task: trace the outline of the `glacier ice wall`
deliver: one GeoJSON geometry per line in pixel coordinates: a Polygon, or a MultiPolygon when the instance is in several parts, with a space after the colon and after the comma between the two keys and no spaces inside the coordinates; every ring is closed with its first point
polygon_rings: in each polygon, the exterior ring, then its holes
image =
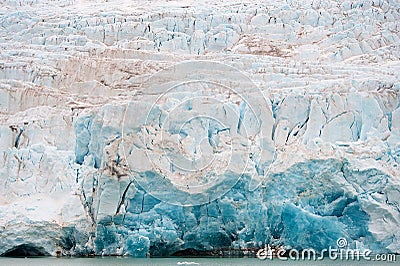
{"type": "MultiPolygon", "coordinates": [[[[350,246],[366,247],[376,252],[400,252],[400,131],[399,4],[395,1],[278,1],[266,4],[230,0],[213,3],[155,1],[150,5],[137,1],[88,1],[7,0],[0,3],[0,255],[28,248],[44,255],[115,254],[137,256],[168,256],[186,249],[206,251],[228,248],[244,249],[261,247],[267,244],[292,248],[314,248],[318,250],[336,245],[338,237],[346,238],[350,246]],[[187,93],[166,95],[162,101],[142,86],[152,75],[181,63],[207,60],[224,64],[250,79],[265,99],[259,102],[252,100],[261,110],[254,116],[264,122],[263,139],[251,130],[258,125],[244,110],[251,110],[239,96],[219,92],[200,102],[185,100],[208,89],[200,86],[187,93]],[[242,160],[250,162],[241,170],[229,168],[213,186],[203,187],[200,195],[219,196],[197,205],[192,183],[207,184],[209,176],[205,173],[192,179],[181,178],[178,171],[164,161],[164,153],[173,156],[187,151],[157,142],[159,128],[167,128],[170,144],[178,137],[189,151],[198,144],[205,154],[216,154],[216,170],[225,166],[223,145],[236,144],[231,162],[241,165],[242,160]],[[222,120],[206,123],[201,119],[184,124],[185,114],[193,110],[204,110],[222,120]],[[183,99],[185,104],[168,123],[162,122],[172,104],[183,99]],[[265,160],[253,160],[252,141],[259,154],[268,153],[265,160]],[[150,150],[157,167],[146,159],[150,150]],[[149,119],[156,126],[143,130],[149,119]],[[254,191],[254,174],[260,184],[254,191]],[[149,138],[150,148],[143,143],[143,137],[149,138]],[[149,118],[151,108],[157,111],[149,118]],[[243,128],[250,129],[245,135],[243,128]]],[[[243,83],[232,77],[232,88],[243,83]]],[[[185,69],[196,74],[197,67],[185,69]]],[[[236,89],[246,92],[247,85],[236,89]]]]}

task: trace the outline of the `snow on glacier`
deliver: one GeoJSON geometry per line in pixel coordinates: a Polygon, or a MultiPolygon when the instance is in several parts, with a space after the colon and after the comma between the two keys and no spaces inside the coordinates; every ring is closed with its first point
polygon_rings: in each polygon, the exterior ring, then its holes
{"type": "MultiPolygon", "coordinates": [[[[360,245],[375,252],[400,253],[400,166],[399,4],[395,1],[278,1],[263,4],[231,0],[215,2],[175,1],[85,1],[7,0],[0,3],[0,255],[32,249],[37,254],[167,256],[186,249],[204,250],[260,248],[267,244],[299,249],[312,248],[319,250],[333,246],[340,237],[345,237],[351,248],[360,245]],[[166,95],[157,102],[157,92],[140,89],[152,75],[183,63],[198,60],[226,64],[249,78],[260,90],[265,102],[254,96],[250,103],[261,107],[264,135],[258,139],[258,128],[250,114],[251,107],[234,95],[218,93],[206,101],[191,100],[194,95],[200,96],[209,88],[200,86],[195,90],[166,95]],[[198,156],[197,147],[206,154],[236,147],[231,159],[233,166],[213,180],[208,173],[181,178],[179,169],[173,168],[161,153],[177,156],[181,153],[198,156]],[[168,145],[160,141],[157,127],[177,103],[182,104],[165,124],[168,145]],[[212,122],[204,118],[184,124],[187,115],[197,110],[199,114],[212,114],[224,121],[212,122]],[[199,188],[203,194],[196,193],[193,184],[203,184],[211,181],[210,185],[199,188]],[[157,167],[147,159],[149,146],[157,167]],[[200,195],[218,195],[204,203],[200,195]],[[185,149],[178,151],[175,140],[180,140],[185,149]],[[147,120],[155,127],[142,129],[147,120]],[[262,183],[254,190],[253,178],[262,183]],[[253,130],[246,136],[243,127],[253,130]],[[151,108],[155,110],[149,119],[148,112],[151,108]],[[152,140],[143,144],[143,137],[152,140]],[[227,116],[219,115],[223,109],[227,116]]],[[[237,72],[218,73],[217,68],[208,71],[226,82],[237,72]]],[[[250,88],[240,79],[230,79],[242,92],[250,88]]],[[[226,163],[222,155],[215,162],[221,170],[226,163]]],[[[185,71],[196,76],[198,69],[188,67],[185,71]]]]}

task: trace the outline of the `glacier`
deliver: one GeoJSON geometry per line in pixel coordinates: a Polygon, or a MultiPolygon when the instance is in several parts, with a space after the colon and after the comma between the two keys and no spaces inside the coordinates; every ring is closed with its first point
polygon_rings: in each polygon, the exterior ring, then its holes
{"type": "Polygon", "coordinates": [[[187,252],[218,252],[222,250],[251,250],[270,245],[301,250],[311,248],[320,251],[331,246],[336,248],[338,238],[346,238],[349,247],[366,248],[376,253],[400,253],[400,48],[400,3],[391,0],[323,1],[282,0],[265,3],[232,0],[214,1],[148,1],[6,0],[0,6],[0,255],[122,255],[138,257],[170,256],[187,252]]]}

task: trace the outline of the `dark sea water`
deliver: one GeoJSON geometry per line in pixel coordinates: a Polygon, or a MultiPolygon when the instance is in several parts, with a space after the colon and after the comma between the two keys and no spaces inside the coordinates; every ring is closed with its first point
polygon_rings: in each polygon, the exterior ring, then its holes
{"type": "Polygon", "coordinates": [[[155,258],[147,259],[125,258],[108,257],[102,258],[28,258],[0,258],[0,265],[3,266],[11,265],[48,266],[86,266],[90,265],[119,266],[133,265],[156,266],[166,265],[175,266],[181,265],[186,266],[186,265],[201,266],[205,265],[214,266],[248,266],[271,265],[345,265],[355,266],[370,265],[400,265],[400,258],[398,255],[395,262],[387,262],[367,261],[363,260],[357,261],[351,261],[333,260],[325,259],[321,261],[314,261],[304,260],[294,261],[295,260],[282,261],[278,259],[268,260],[261,260],[254,258],[180,258],[155,258]]]}

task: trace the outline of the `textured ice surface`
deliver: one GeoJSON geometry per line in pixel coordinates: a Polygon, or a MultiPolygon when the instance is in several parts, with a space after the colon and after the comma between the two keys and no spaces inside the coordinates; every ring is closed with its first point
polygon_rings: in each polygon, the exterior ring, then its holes
{"type": "MultiPolygon", "coordinates": [[[[321,249],[335,246],[339,237],[345,237],[351,247],[365,247],[377,252],[400,252],[400,96],[399,3],[395,1],[274,1],[263,4],[230,0],[217,3],[193,1],[84,1],[6,0],[0,6],[0,255],[30,249],[39,254],[124,254],[134,256],[166,256],[185,249],[208,250],[223,248],[254,248],[268,244],[300,249],[309,248],[321,249]],[[147,78],[158,71],[191,60],[208,60],[226,64],[251,79],[266,98],[252,96],[249,106],[240,96],[228,94],[204,84],[189,90],[185,86],[158,99],[158,93],[140,87],[147,78]],[[201,156],[213,154],[214,172],[202,171],[185,176],[177,165],[190,170],[193,165],[179,156],[189,154],[196,163],[196,170],[206,165],[201,156]],[[188,121],[186,116],[196,111],[199,118],[188,121]],[[208,94],[207,101],[194,99],[208,94]],[[212,119],[202,116],[202,112],[213,115],[212,119]],[[254,190],[254,180],[262,184],[254,190]],[[208,203],[202,195],[212,195],[208,203]],[[165,133],[160,141],[160,127],[165,133]],[[178,101],[180,109],[172,109],[178,101]]],[[[233,72],[225,75],[211,69],[206,70],[226,81],[233,72]]],[[[251,96],[257,92],[246,85],[237,88],[251,96]]],[[[199,70],[195,64],[185,70],[195,76],[199,70]]],[[[244,83],[242,79],[231,79],[233,87],[244,83]]]]}

